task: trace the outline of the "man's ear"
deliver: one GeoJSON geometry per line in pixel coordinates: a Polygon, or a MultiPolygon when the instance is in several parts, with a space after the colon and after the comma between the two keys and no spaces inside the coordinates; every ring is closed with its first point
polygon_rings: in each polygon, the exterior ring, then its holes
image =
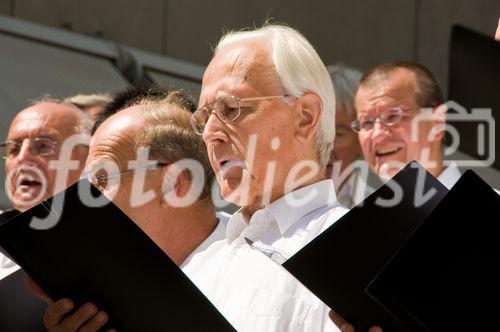
{"type": "Polygon", "coordinates": [[[433,116],[433,136],[434,140],[436,140],[441,141],[443,138],[445,133],[446,117],[448,108],[445,104],[441,104],[433,108],[432,112],[433,116]]]}
{"type": "Polygon", "coordinates": [[[187,171],[177,172],[172,172],[171,168],[176,166],[175,164],[171,164],[162,168],[162,177],[163,179],[160,192],[160,196],[162,203],[166,203],[164,197],[169,194],[174,193],[177,197],[181,198],[185,196],[189,192],[191,185],[191,181],[188,177],[187,171]],[[173,173],[177,175],[173,175],[173,173]]]}
{"type": "Polygon", "coordinates": [[[298,98],[297,108],[298,106],[298,117],[296,129],[296,136],[299,140],[306,141],[313,137],[319,125],[323,106],[319,96],[313,93],[307,93],[298,98]]]}

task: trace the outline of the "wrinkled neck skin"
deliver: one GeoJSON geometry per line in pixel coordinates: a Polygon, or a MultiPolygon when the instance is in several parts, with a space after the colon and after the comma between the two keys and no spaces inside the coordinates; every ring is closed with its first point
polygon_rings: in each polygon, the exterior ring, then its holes
{"type": "MultiPolygon", "coordinates": [[[[270,202],[271,203],[283,197],[287,194],[294,191],[312,184],[326,179],[326,176],[324,170],[318,173],[315,177],[296,186],[290,190],[286,192],[284,191],[285,185],[284,183],[279,186],[276,186],[270,202]]],[[[256,201],[256,203],[248,205],[249,206],[242,207],[241,212],[246,221],[249,222],[253,214],[257,211],[264,208],[266,206],[263,202],[262,196],[259,196],[256,201]]]]}
{"type": "Polygon", "coordinates": [[[148,234],[163,251],[179,266],[183,263],[188,256],[213,232],[217,225],[217,220],[215,214],[215,207],[209,206],[202,202],[198,202],[190,206],[183,208],[170,208],[167,213],[163,213],[155,218],[154,226],[152,228],[145,230],[148,234]]]}

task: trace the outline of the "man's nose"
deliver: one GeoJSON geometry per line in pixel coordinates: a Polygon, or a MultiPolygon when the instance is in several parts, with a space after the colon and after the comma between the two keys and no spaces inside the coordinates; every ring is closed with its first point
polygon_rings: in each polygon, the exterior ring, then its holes
{"type": "Polygon", "coordinates": [[[221,143],[226,141],[226,136],[224,131],[225,127],[224,123],[217,115],[213,110],[207,120],[203,133],[203,139],[206,144],[211,143],[217,143],[217,142],[221,143]]]}
{"type": "Polygon", "coordinates": [[[389,134],[390,132],[390,128],[379,119],[376,119],[373,127],[372,130],[371,136],[374,140],[383,138],[389,134]]]}
{"type": "Polygon", "coordinates": [[[17,155],[17,159],[21,162],[33,159],[34,155],[30,143],[26,140],[24,140],[20,147],[19,152],[17,155]]]}

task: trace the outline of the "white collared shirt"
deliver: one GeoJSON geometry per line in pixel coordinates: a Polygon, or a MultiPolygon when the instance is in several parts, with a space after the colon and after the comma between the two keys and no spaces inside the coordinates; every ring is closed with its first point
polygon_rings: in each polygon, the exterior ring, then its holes
{"type": "Polygon", "coordinates": [[[6,256],[4,254],[0,253],[0,280],[1,280],[19,269],[20,269],[20,267],[6,256]]]}
{"type": "Polygon", "coordinates": [[[180,266],[183,272],[190,278],[197,273],[198,273],[197,264],[190,264],[193,258],[202,253],[212,244],[217,241],[225,239],[226,235],[227,226],[230,216],[228,213],[221,211],[216,212],[217,223],[216,227],[208,237],[188,256],[180,266]]]}
{"type": "Polygon", "coordinates": [[[253,214],[248,223],[239,210],[229,220],[226,239],[214,243],[206,250],[192,259],[191,264],[199,265],[199,272],[192,280],[215,305],[238,331],[337,331],[337,329],[328,317],[329,308],[277,263],[262,253],[261,249],[274,251],[284,258],[289,258],[342,216],[347,210],[337,202],[332,180],[324,180],[292,192],[253,214]],[[253,241],[253,246],[260,249],[252,248],[245,238],[253,241]],[[301,205],[294,204],[294,200],[303,200],[301,205]]]}
{"type": "MultiPolygon", "coordinates": [[[[19,269],[20,267],[15,263],[3,254],[0,251],[0,280],[1,280],[19,269]]],[[[3,213],[2,209],[1,211],[0,209],[0,214],[3,213]]]]}
{"type": "Polygon", "coordinates": [[[360,167],[355,167],[346,180],[345,179],[339,188],[336,184],[337,194],[337,198],[340,204],[348,209],[352,208],[360,203],[367,197],[375,191],[372,187],[370,187],[367,181],[368,171],[362,172],[360,167]]]}
{"type": "MultiPolygon", "coordinates": [[[[460,170],[455,162],[451,162],[440,174],[437,178],[447,189],[451,189],[460,178],[462,174],[460,170]]],[[[496,193],[500,195],[500,191],[494,188],[493,189],[496,193]]]]}
{"type": "Polygon", "coordinates": [[[441,172],[437,178],[447,189],[451,189],[454,185],[460,178],[461,177],[461,173],[456,164],[456,163],[452,162],[441,172]]]}

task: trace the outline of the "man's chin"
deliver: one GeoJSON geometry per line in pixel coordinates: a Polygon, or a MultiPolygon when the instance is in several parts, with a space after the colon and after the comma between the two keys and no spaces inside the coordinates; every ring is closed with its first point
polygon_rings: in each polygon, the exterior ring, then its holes
{"type": "Polygon", "coordinates": [[[244,202],[245,200],[243,199],[245,195],[243,193],[239,192],[237,188],[233,188],[222,183],[221,188],[221,196],[224,200],[237,205],[240,206],[245,206],[244,202]]]}
{"type": "Polygon", "coordinates": [[[18,200],[14,203],[13,202],[13,207],[17,210],[23,212],[37,205],[43,201],[42,199],[37,199],[39,200],[28,200],[24,201],[18,200]]]}
{"type": "Polygon", "coordinates": [[[16,192],[11,199],[13,205],[17,210],[22,211],[29,209],[45,200],[47,195],[41,195],[39,191],[34,191],[32,192],[16,192]]]}
{"type": "Polygon", "coordinates": [[[231,186],[226,183],[221,184],[221,196],[224,200],[236,205],[242,207],[250,205],[254,203],[255,199],[251,198],[253,197],[248,189],[243,187],[239,185],[241,181],[235,186],[231,186]]]}

